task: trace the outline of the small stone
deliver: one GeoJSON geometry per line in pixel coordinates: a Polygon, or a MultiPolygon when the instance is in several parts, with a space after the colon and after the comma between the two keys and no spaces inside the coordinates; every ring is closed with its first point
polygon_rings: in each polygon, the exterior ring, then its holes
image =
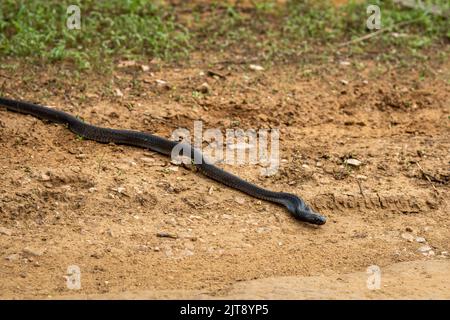
{"type": "Polygon", "coordinates": [[[435,256],[435,252],[432,250],[431,249],[428,253],[428,256],[435,256]]]}
{"type": "Polygon", "coordinates": [[[346,164],[357,167],[361,165],[362,163],[362,162],[356,159],[347,159],[345,160],[345,164],[346,164]]]}
{"type": "Polygon", "coordinates": [[[50,181],[50,179],[51,179],[49,175],[45,174],[42,174],[40,178],[42,182],[43,181],[50,181]]]}
{"type": "Polygon", "coordinates": [[[411,227],[407,227],[404,229],[408,232],[413,232],[413,229],[411,227]]]}
{"type": "Polygon", "coordinates": [[[416,242],[421,243],[426,243],[426,239],[423,237],[418,237],[414,240],[416,240],[416,242]]]}
{"type": "Polygon", "coordinates": [[[241,197],[235,197],[235,199],[234,199],[237,203],[242,205],[243,204],[245,203],[245,199],[241,197]]]}
{"type": "Polygon", "coordinates": [[[123,97],[124,95],[120,89],[118,88],[116,88],[115,91],[115,96],[118,97],[123,97]]]}
{"type": "Polygon", "coordinates": [[[141,65],[141,70],[144,72],[148,72],[150,69],[151,68],[147,65],[141,65]]]}
{"type": "Polygon", "coordinates": [[[126,193],[125,192],[125,188],[123,187],[117,187],[119,188],[115,189],[116,192],[120,194],[126,193]]]}
{"type": "Polygon", "coordinates": [[[355,177],[359,180],[367,180],[367,176],[363,175],[358,175],[355,177]]]}
{"type": "Polygon", "coordinates": [[[158,252],[160,251],[160,248],[159,247],[155,247],[154,246],[153,251],[158,252]]]}
{"type": "Polygon", "coordinates": [[[260,227],[258,228],[257,228],[256,232],[262,234],[260,233],[264,233],[268,231],[268,229],[264,227],[260,227]]]}
{"type": "Polygon", "coordinates": [[[157,79],[156,82],[157,85],[161,87],[165,87],[167,88],[169,87],[168,82],[167,82],[163,80],[157,79]]]}
{"type": "Polygon", "coordinates": [[[211,89],[208,83],[205,82],[203,83],[196,89],[200,92],[205,94],[210,92],[210,88],[211,89]]]}
{"type": "Polygon", "coordinates": [[[147,157],[142,157],[140,160],[146,163],[151,163],[155,162],[155,159],[147,157]]]}
{"type": "Polygon", "coordinates": [[[88,192],[91,193],[95,192],[97,189],[94,187],[92,187],[88,189],[88,192]]]}
{"type": "Polygon", "coordinates": [[[413,242],[414,238],[414,236],[410,233],[402,233],[401,237],[406,240],[410,242],[413,242]]]}
{"type": "Polygon", "coordinates": [[[145,252],[148,251],[149,247],[145,245],[139,244],[141,245],[137,245],[136,247],[136,250],[139,251],[145,252]]]}
{"type": "Polygon", "coordinates": [[[346,85],[348,85],[349,82],[346,80],[342,79],[340,80],[341,84],[346,85]]]}
{"type": "Polygon", "coordinates": [[[177,239],[179,237],[176,235],[165,232],[157,232],[157,237],[169,238],[173,239],[177,239]]]}
{"type": "Polygon", "coordinates": [[[12,234],[12,230],[8,229],[9,228],[1,227],[0,225],[0,234],[5,234],[3,235],[11,236],[12,234]]]}
{"type": "Polygon", "coordinates": [[[351,62],[347,61],[340,61],[339,64],[343,66],[347,66],[351,65],[351,62]]]}
{"type": "Polygon", "coordinates": [[[422,253],[426,253],[431,250],[433,249],[428,245],[423,245],[425,246],[422,246],[417,250],[422,253]]]}
{"type": "Polygon", "coordinates": [[[254,64],[250,64],[249,67],[251,70],[256,71],[262,71],[265,69],[262,66],[254,64]]]}
{"type": "Polygon", "coordinates": [[[16,253],[10,255],[4,258],[7,260],[10,261],[17,261],[19,259],[20,255],[16,253]]]}
{"type": "Polygon", "coordinates": [[[44,254],[45,250],[46,249],[39,249],[35,248],[25,247],[22,251],[24,254],[32,256],[42,256],[44,254]]]}

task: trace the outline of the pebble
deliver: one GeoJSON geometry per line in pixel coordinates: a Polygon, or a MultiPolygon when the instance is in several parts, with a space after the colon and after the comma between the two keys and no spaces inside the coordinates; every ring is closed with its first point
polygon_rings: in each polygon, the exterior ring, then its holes
{"type": "Polygon", "coordinates": [[[208,83],[205,82],[203,83],[196,89],[200,92],[205,94],[210,92],[210,87],[208,83]]]}
{"type": "Polygon", "coordinates": [[[407,227],[404,229],[408,232],[413,232],[413,229],[411,227],[407,227]]]}
{"type": "Polygon", "coordinates": [[[166,233],[168,232],[157,232],[156,236],[159,237],[169,238],[173,239],[177,239],[178,237],[177,235],[166,233]]]}
{"type": "Polygon", "coordinates": [[[341,81],[340,79],[341,84],[346,85],[348,85],[349,82],[346,80],[342,79],[341,81]]]}
{"type": "Polygon", "coordinates": [[[35,248],[25,247],[22,251],[23,253],[32,256],[42,256],[44,254],[45,250],[46,249],[39,249],[35,248]]]}
{"type": "Polygon", "coordinates": [[[42,174],[40,178],[41,178],[42,181],[49,181],[51,179],[49,175],[45,174],[42,174]]]}
{"type": "Polygon", "coordinates": [[[358,175],[355,177],[359,180],[367,180],[367,176],[363,175],[358,175]]]}
{"type": "Polygon", "coordinates": [[[417,250],[422,253],[427,253],[427,252],[432,250],[432,248],[428,245],[423,245],[425,246],[422,246],[417,250]]]}
{"type": "Polygon", "coordinates": [[[11,236],[12,234],[12,230],[9,229],[4,227],[0,227],[0,234],[5,234],[3,235],[11,236]]]}
{"type": "Polygon", "coordinates": [[[141,65],[141,70],[144,72],[148,72],[150,69],[151,68],[147,65],[141,65]]]}
{"type": "Polygon", "coordinates": [[[414,240],[416,240],[416,242],[421,243],[426,243],[426,239],[423,237],[418,237],[414,240]]]}
{"type": "Polygon", "coordinates": [[[262,71],[265,69],[262,66],[254,64],[250,64],[249,66],[249,70],[250,69],[254,71],[262,71]]]}
{"type": "Polygon", "coordinates": [[[107,234],[113,238],[117,237],[116,236],[114,232],[110,229],[108,229],[107,232],[107,234]]]}
{"type": "Polygon", "coordinates": [[[147,157],[144,157],[140,158],[140,160],[146,163],[151,163],[155,162],[155,159],[147,157]]]}
{"type": "Polygon", "coordinates": [[[241,205],[245,203],[245,199],[241,197],[235,197],[235,201],[239,204],[241,204],[241,205]]]}
{"type": "Polygon", "coordinates": [[[115,91],[115,96],[118,97],[123,97],[124,95],[122,91],[118,88],[116,88],[115,91]]]}
{"type": "Polygon", "coordinates": [[[166,89],[170,89],[172,87],[167,83],[169,82],[162,80],[158,79],[157,78],[156,83],[158,87],[162,87],[166,89]]]}
{"type": "Polygon", "coordinates": [[[120,194],[123,194],[125,192],[125,188],[123,187],[117,187],[117,189],[113,190],[120,194]]]}
{"type": "Polygon", "coordinates": [[[9,261],[14,261],[18,260],[20,256],[18,255],[20,254],[15,253],[10,255],[4,258],[9,261]]]}
{"type": "Polygon", "coordinates": [[[406,240],[410,242],[412,242],[414,240],[414,236],[410,233],[402,233],[401,237],[406,240]]]}
{"type": "Polygon", "coordinates": [[[346,164],[357,167],[361,165],[362,163],[362,162],[356,159],[347,159],[345,160],[345,164],[346,164]]]}

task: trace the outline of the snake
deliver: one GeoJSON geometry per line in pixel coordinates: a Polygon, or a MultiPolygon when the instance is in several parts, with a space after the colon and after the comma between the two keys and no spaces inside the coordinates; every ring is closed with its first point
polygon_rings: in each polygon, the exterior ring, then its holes
{"type": "Polygon", "coordinates": [[[10,111],[30,115],[43,120],[65,125],[71,131],[84,139],[91,140],[102,143],[111,143],[138,147],[150,150],[169,157],[172,153],[173,148],[177,147],[186,150],[191,159],[201,159],[201,161],[196,161],[195,166],[199,171],[207,177],[216,181],[226,186],[244,193],[256,198],[283,206],[298,220],[304,222],[315,225],[323,225],[326,221],[326,217],[320,214],[313,209],[298,196],[290,193],[272,191],[258,186],[220,168],[213,164],[200,150],[185,142],[171,140],[155,135],[139,131],[109,128],[97,126],[87,123],[78,117],[63,111],[37,104],[0,97],[0,104],[10,111]]]}

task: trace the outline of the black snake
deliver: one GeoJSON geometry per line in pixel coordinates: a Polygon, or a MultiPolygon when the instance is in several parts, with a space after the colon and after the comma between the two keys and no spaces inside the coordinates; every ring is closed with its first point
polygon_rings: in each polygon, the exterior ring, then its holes
{"type": "MultiPolygon", "coordinates": [[[[96,126],[88,124],[76,117],[65,112],[34,104],[0,97],[0,104],[13,111],[30,115],[53,122],[67,125],[70,130],[81,137],[103,143],[109,143],[124,144],[149,149],[170,157],[173,148],[182,142],[173,141],[154,135],[137,131],[106,128],[96,126]]],[[[325,217],[317,213],[301,199],[293,194],[271,191],[257,186],[219,168],[212,164],[204,157],[200,151],[185,143],[183,147],[187,148],[191,155],[191,159],[202,159],[201,163],[195,163],[195,166],[204,174],[210,178],[230,187],[250,195],[254,197],[279,204],[284,205],[290,213],[299,220],[318,225],[323,225],[326,221],[325,217]]]]}

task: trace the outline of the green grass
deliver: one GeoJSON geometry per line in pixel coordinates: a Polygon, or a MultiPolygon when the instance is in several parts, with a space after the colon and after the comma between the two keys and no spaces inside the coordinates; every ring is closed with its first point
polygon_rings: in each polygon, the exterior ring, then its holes
{"type": "MultiPolygon", "coordinates": [[[[191,12],[187,10],[187,2],[176,7],[146,0],[75,1],[37,0],[3,0],[0,4],[0,55],[24,58],[32,62],[51,63],[73,63],[80,69],[103,68],[112,65],[113,60],[127,58],[141,60],[157,57],[167,61],[187,58],[189,53],[195,50],[225,52],[242,52],[263,59],[273,59],[300,56],[305,52],[316,53],[319,47],[323,56],[317,55],[322,60],[337,50],[339,44],[365,35],[371,32],[365,28],[367,16],[366,9],[368,4],[378,4],[381,9],[383,27],[393,29],[367,40],[348,46],[350,52],[355,55],[378,51],[381,59],[392,59],[393,51],[398,56],[405,54],[421,57],[421,50],[437,45],[448,46],[450,39],[450,18],[426,14],[422,10],[402,8],[389,1],[374,0],[358,4],[352,3],[335,9],[328,1],[292,0],[281,6],[272,1],[252,1],[252,7],[226,5],[219,1],[190,5],[191,12]],[[81,9],[81,30],[69,30],[66,26],[68,4],[78,4],[81,9]],[[392,27],[404,21],[414,21],[399,28],[392,27]]],[[[448,0],[429,1],[436,4],[448,12],[450,8],[448,0]]]]}
{"type": "MultiPolygon", "coordinates": [[[[329,1],[299,0],[291,0],[284,6],[264,6],[262,11],[256,4],[251,14],[241,12],[234,7],[227,6],[225,10],[217,11],[214,16],[215,23],[205,22],[200,24],[200,29],[206,29],[207,39],[210,46],[224,50],[235,45],[241,49],[246,48],[270,59],[292,55],[301,55],[306,52],[317,53],[317,48],[328,55],[339,50],[339,44],[364,36],[371,32],[366,27],[366,21],[368,17],[366,11],[368,4],[376,4],[380,6],[382,27],[390,30],[368,40],[359,42],[348,46],[353,54],[363,54],[368,51],[392,52],[395,48],[399,55],[404,54],[415,55],[419,49],[426,49],[436,45],[448,45],[450,41],[450,17],[445,17],[427,14],[422,10],[401,7],[389,1],[372,0],[359,3],[351,2],[345,6],[337,7],[332,6],[329,1]],[[400,27],[394,27],[403,22],[412,22],[400,27]]],[[[450,3],[446,0],[425,1],[423,2],[437,4],[445,11],[450,14],[450,3]]]]}
{"type": "Polygon", "coordinates": [[[118,0],[103,1],[89,0],[81,1],[29,0],[25,1],[9,0],[2,0],[0,7],[0,52],[4,55],[30,58],[36,60],[51,61],[73,61],[81,68],[90,68],[92,63],[102,66],[114,57],[141,57],[145,56],[158,57],[169,60],[181,55],[186,55],[189,47],[189,33],[180,25],[175,22],[170,8],[159,7],[148,1],[140,0],[130,0],[126,1],[118,0]],[[71,4],[78,4],[81,10],[81,30],[70,30],[66,27],[67,7],[71,4]]]}

